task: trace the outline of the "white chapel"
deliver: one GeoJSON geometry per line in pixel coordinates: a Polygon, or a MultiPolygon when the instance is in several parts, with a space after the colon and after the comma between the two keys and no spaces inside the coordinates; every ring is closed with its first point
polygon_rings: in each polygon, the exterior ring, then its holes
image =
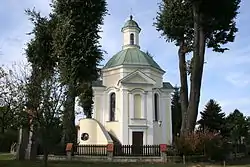
{"type": "Polygon", "coordinates": [[[149,54],[140,50],[139,37],[141,29],[131,15],[130,18],[121,29],[123,39],[122,50],[120,51],[111,58],[101,70],[101,79],[93,83],[94,98],[93,113],[93,119],[80,119],[78,127],[78,144],[101,144],[118,143],[124,145],[141,145],[172,144],[171,95],[173,88],[169,82],[163,82],[163,76],[165,72],[153,59],[149,54]]]}

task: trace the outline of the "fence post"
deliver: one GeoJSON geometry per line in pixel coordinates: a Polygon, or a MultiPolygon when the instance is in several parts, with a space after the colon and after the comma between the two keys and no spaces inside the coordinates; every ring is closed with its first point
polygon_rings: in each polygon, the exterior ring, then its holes
{"type": "Polygon", "coordinates": [[[109,143],[107,146],[107,157],[108,161],[112,161],[113,159],[113,155],[114,147],[113,143],[109,143]]]}
{"type": "Polygon", "coordinates": [[[71,160],[72,158],[73,144],[74,143],[67,143],[66,148],[66,150],[67,160],[71,160]]]}
{"type": "Polygon", "coordinates": [[[163,163],[167,162],[167,152],[166,154],[167,150],[167,144],[160,144],[160,147],[161,159],[163,163]]]}

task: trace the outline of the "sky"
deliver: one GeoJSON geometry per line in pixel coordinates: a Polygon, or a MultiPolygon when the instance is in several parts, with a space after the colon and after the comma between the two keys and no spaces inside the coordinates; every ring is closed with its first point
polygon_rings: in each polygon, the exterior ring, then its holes
{"type": "MultiPolygon", "coordinates": [[[[247,10],[250,5],[250,1],[242,0],[240,12],[237,18],[237,24],[239,31],[236,36],[235,42],[228,45],[230,50],[222,54],[213,52],[210,50],[206,50],[204,72],[201,92],[200,109],[201,112],[209,99],[214,99],[222,106],[222,110],[228,114],[237,108],[246,115],[250,115],[250,57],[250,41],[249,43],[250,36],[250,14],[247,10]]],[[[160,0],[128,0],[124,1],[118,0],[107,0],[109,13],[104,20],[103,31],[101,34],[102,38],[100,41],[102,48],[108,53],[104,57],[103,65],[116,53],[122,49],[122,37],[121,28],[132,13],[142,30],[140,34],[140,44],[141,50],[148,51],[153,55],[154,59],[166,72],[164,76],[164,81],[169,81],[173,85],[179,85],[178,59],[177,54],[177,47],[172,43],[167,43],[153,25],[157,13],[160,0]]],[[[25,14],[24,10],[30,8],[34,8],[43,15],[48,15],[51,10],[49,5],[52,0],[1,0],[0,5],[0,64],[5,64],[9,65],[15,62],[26,62],[24,51],[26,44],[31,37],[26,34],[31,32],[33,26],[25,14]]]]}

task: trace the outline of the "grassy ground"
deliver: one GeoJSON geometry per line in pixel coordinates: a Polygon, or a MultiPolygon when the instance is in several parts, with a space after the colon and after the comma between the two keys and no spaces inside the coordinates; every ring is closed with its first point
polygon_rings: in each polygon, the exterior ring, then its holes
{"type": "MultiPolygon", "coordinates": [[[[187,165],[179,164],[161,164],[143,163],[145,164],[139,163],[129,163],[131,164],[125,163],[103,163],[99,162],[97,163],[77,162],[71,162],[57,161],[59,162],[54,161],[50,161],[48,167],[220,167],[223,165],[212,165],[197,163],[199,164],[191,164],[187,165]]],[[[43,162],[39,161],[34,162],[28,161],[19,161],[13,160],[14,156],[10,154],[1,154],[0,152],[0,167],[43,167],[43,162]]],[[[226,164],[226,166],[235,167],[250,167],[249,159],[248,157],[247,162],[242,163],[237,162],[237,164],[226,164]]]]}
{"type": "Polygon", "coordinates": [[[0,153],[0,160],[13,160],[14,159],[14,155],[7,153],[0,153]]]}
{"type": "MultiPolygon", "coordinates": [[[[54,162],[49,162],[49,163],[48,167],[101,167],[99,166],[104,167],[141,167],[183,167],[183,165],[175,165],[157,164],[144,164],[134,163],[130,164],[126,163],[94,163],[76,162],[56,162],[52,161],[54,162]]],[[[0,160],[0,167],[43,167],[43,163],[39,161],[35,162],[23,161],[22,162],[18,161],[8,161],[0,160]]]]}

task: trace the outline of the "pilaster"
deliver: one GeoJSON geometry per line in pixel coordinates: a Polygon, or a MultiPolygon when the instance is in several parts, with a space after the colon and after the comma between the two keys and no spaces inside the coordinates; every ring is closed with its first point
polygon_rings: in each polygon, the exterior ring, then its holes
{"type": "Polygon", "coordinates": [[[125,89],[121,89],[121,101],[122,105],[121,114],[122,119],[121,124],[121,131],[122,135],[121,133],[122,139],[123,140],[122,143],[124,145],[128,145],[129,143],[129,133],[128,129],[129,113],[129,105],[128,90],[124,88],[125,89]]]}

